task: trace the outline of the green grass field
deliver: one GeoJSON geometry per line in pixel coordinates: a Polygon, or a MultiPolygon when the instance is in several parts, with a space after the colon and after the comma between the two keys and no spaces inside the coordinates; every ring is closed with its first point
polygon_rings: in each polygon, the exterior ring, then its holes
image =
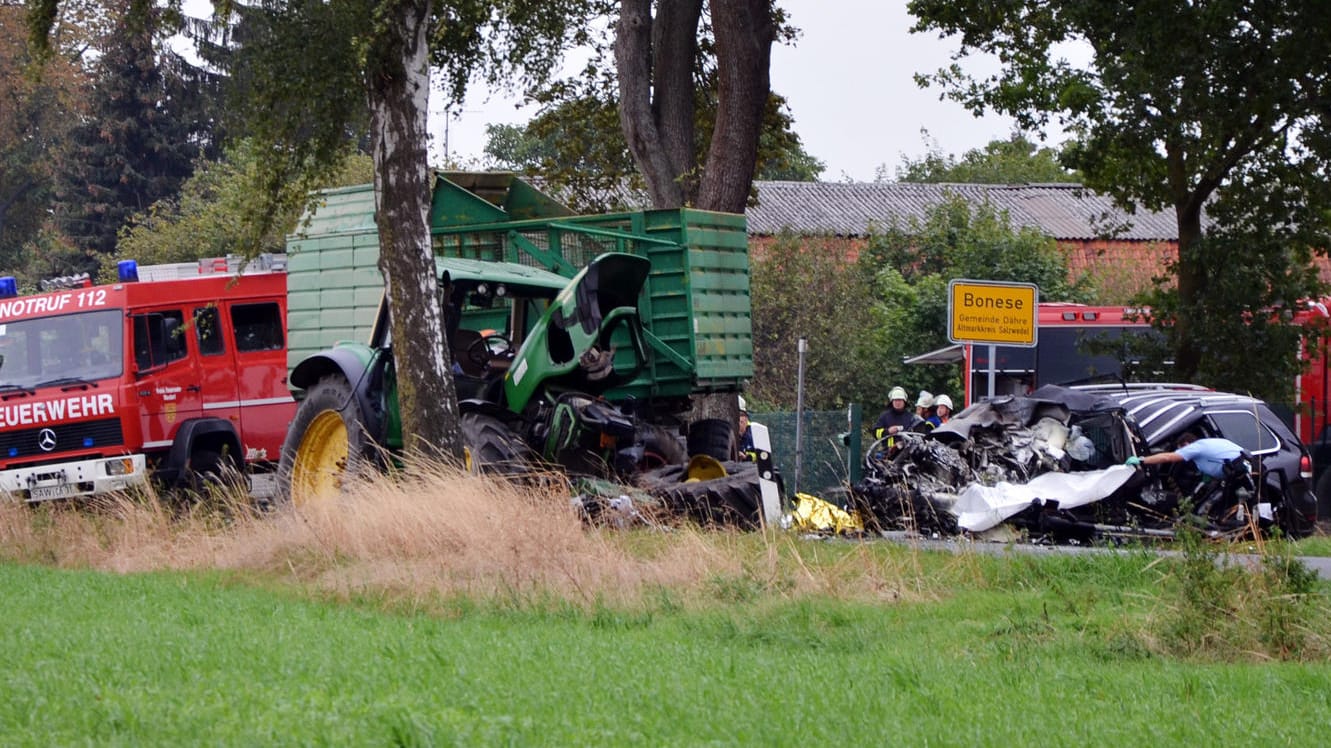
{"type": "MultiPolygon", "coordinates": [[[[128,575],[0,565],[0,650],[6,653],[0,709],[0,742],[6,745],[323,744],[359,745],[622,744],[1079,744],[1148,739],[1154,744],[1322,744],[1331,709],[1331,669],[1320,663],[1191,664],[1151,654],[1139,641],[1141,623],[1154,612],[1159,570],[1144,556],[1083,559],[969,559],[980,571],[971,587],[933,601],[872,604],[767,594],[737,595],[731,584],[716,583],[712,605],[679,607],[666,595],[635,610],[454,601],[438,611],[411,613],[362,602],[336,604],[225,581],[217,574],[151,573],[128,575]]],[[[925,554],[924,565],[941,569],[958,562],[925,554]]]]}
{"type": "Polygon", "coordinates": [[[167,512],[155,503],[129,499],[93,508],[0,506],[0,745],[787,745],[1079,745],[1131,741],[1168,745],[1321,745],[1331,716],[1331,615],[1326,586],[1279,560],[1255,572],[1218,568],[1206,554],[1162,560],[1142,550],[1099,555],[940,553],[898,544],[814,541],[785,534],[587,530],[569,509],[566,495],[518,490],[469,476],[426,470],[364,488],[333,504],[263,515],[167,512]]]}

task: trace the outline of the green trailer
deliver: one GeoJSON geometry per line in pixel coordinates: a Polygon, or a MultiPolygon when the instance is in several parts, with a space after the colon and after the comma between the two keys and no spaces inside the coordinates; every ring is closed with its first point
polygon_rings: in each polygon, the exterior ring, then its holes
{"type": "MultiPolygon", "coordinates": [[[[429,214],[447,342],[451,349],[468,458],[475,467],[513,473],[513,465],[554,464],[576,474],[627,479],[666,469],[651,479],[703,520],[727,516],[757,523],[759,488],[753,466],[702,465],[690,475],[721,475],[704,486],[682,488],[684,462],[694,461],[679,426],[693,394],[738,392],[753,370],[745,217],[688,209],[635,211],[578,217],[516,175],[501,173],[437,175],[429,214]]],[[[338,489],[345,467],[370,460],[377,446],[401,447],[395,372],[384,320],[371,186],[328,190],[288,244],[288,313],[290,381],[302,403],[284,445],[280,477],[291,494],[321,495],[338,489]]],[[[726,433],[692,433],[715,460],[729,458],[729,424],[719,423],[726,433]]]]}
{"type": "MultiPolygon", "coordinates": [[[[654,210],[578,216],[511,173],[445,173],[437,176],[430,215],[432,242],[439,258],[462,258],[530,266],[571,278],[594,258],[609,251],[645,256],[652,265],[638,304],[651,361],[641,375],[612,396],[645,399],[686,397],[695,393],[737,391],[753,372],[746,227],[744,216],[690,209],[654,210]]],[[[384,288],[378,268],[378,244],[372,184],[327,191],[288,242],[289,368],[340,340],[368,342],[384,288]]]]}

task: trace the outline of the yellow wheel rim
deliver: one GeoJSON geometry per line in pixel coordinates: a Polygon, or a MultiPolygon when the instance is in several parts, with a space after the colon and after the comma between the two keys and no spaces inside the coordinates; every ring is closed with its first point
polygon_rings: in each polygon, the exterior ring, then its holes
{"type": "Polygon", "coordinates": [[[349,442],[347,428],[339,412],[334,410],[326,410],[315,416],[304,433],[293,460],[291,479],[292,501],[297,506],[306,505],[335,497],[341,492],[349,455],[349,442]]]}

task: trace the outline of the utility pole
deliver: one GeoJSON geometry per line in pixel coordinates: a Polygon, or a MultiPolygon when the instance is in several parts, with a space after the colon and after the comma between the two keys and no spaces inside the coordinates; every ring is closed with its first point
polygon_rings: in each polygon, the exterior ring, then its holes
{"type": "Polygon", "coordinates": [[[443,167],[448,169],[451,165],[450,136],[451,120],[455,118],[460,118],[463,114],[480,112],[480,110],[453,109],[453,105],[450,103],[445,105],[443,113],[444,117],[443,150],[443,167]]]}

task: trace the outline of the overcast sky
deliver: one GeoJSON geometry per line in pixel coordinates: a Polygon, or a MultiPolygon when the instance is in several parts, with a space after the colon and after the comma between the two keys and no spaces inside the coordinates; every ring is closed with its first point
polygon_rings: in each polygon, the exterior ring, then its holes
{"type": "MultiPolygon", "coordinates": [[[[890,177],[904,155],[917,159],[929,149],[920,132],[922,127],[945,153],[956,155],[1009,135],[1011,119],[992,115],[978,120],[958,104],[939,100],[938,89],[919,90],[912,77],[916,72],[931,72],[948,64],[956,42],[937,39],[935,34],[909,34],[914,19],[906,12],[905,0],[779,0],[802,33],[795,45],[774,48],[771,76],[773,89],[787,97],[796,128],[808,152],[826,163],[825,181],[872,181],[878,166],[886,165],[890,177]]],[[[460,115],[450,121],[447,130],[449,151],[454,158],[480,158],[485,144],[484,126],[488,123],[523,123],[532,116],[533,109],[517,109],[515,99],[487,95],[483,89],[473,90],[460,115]]],[[[442,161],[444,132],[441,101],[432,98],[432,161],[442,161]]],[[[974,61],[967,61],[966,69],[973,71],[974,61]]]]}

